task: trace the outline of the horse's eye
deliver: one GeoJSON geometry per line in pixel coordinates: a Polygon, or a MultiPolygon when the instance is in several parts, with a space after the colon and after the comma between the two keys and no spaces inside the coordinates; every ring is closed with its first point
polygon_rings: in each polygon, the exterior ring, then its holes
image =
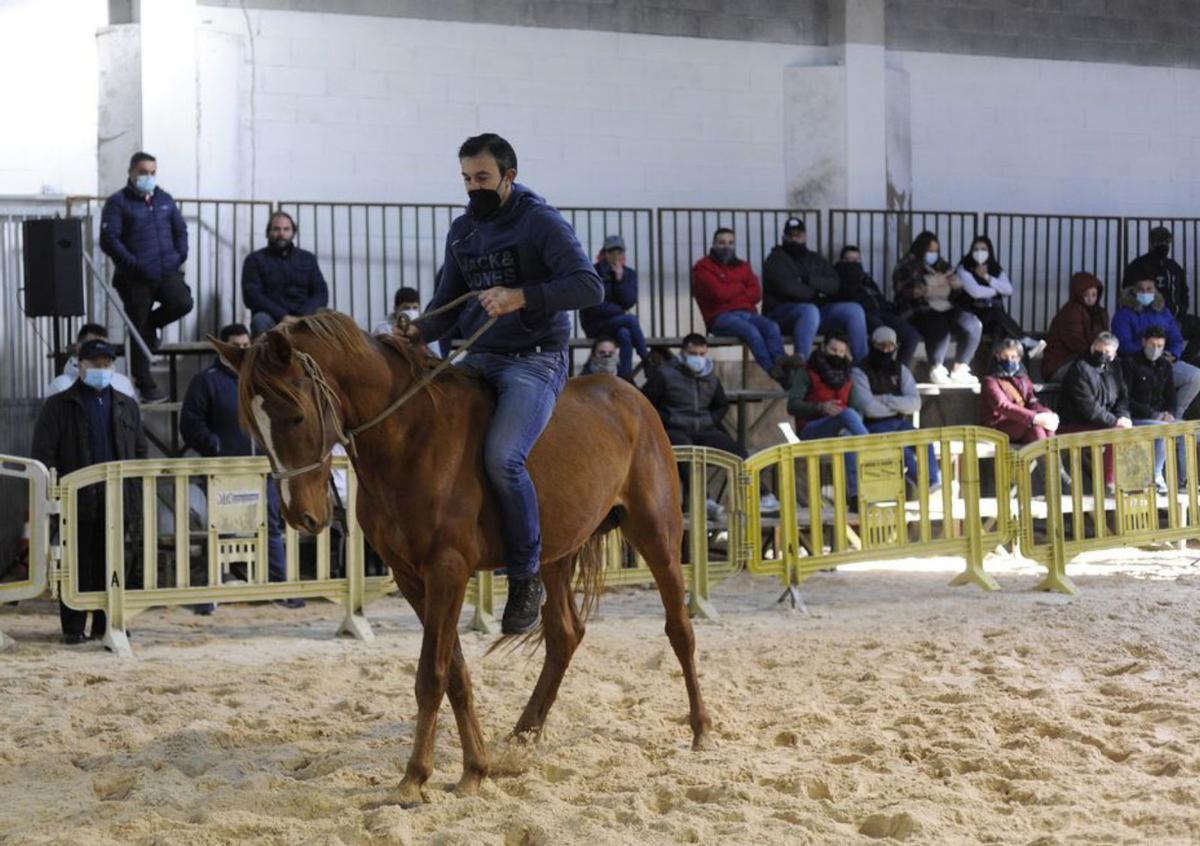
{"type": "Polygon", "coordinates": [[[294,427],[300,426],[304,422],[304,418],[301,414],[292,418],[288,420],[288,425],[294,427]]]}

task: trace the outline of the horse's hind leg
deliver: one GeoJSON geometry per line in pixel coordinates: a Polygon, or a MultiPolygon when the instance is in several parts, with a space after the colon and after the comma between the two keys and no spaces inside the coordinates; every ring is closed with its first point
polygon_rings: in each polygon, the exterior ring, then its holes
{"type": "Polygon", "coordinates": [[[529,732],[539,733],[554,702],[560,685],[572,657],[584,634],[584,626],[576,607],[572,585],[574,566],[573,556],[553,562],[542,569],[542,576],[547,592],[542,614],[545,651],[544,663],[534,690],[513,731],[514,736],[529,732]]]}
{"type": "Polygon", "coordinates": [[[645,485],[646,489],[639,490],[621,514],[620,525],[626,537],[646,561],[655,579],[666,614],[665,630],[682,670],[689,700],[690,722],[693,732],[693,749],[704,748],[711,723],[699,686],[695,654],[695,635],[687,607],[685,583],[680,559],[682,539],[682,517],[677,498],[652,489],[655,485],[645,485]]]}
{"type": "MultiPolygon", "coordinates": [[[[475,712],[472,686],[459,639],[456,632],[447,690],[458,728],[463,754],[463,774],[455,790],[461,795],[472,795],[478,792],[481,783],[488,773],[488,758],[482,732],[475,712]]],[[[424,625],[425,610],[424,585],[420,580],[400,572],[396,572],[396,579],[401,591],[424,625]]]]}

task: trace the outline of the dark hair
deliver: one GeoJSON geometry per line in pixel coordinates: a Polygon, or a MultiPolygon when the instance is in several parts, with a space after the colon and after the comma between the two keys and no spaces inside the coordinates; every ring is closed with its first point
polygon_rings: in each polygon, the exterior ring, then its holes
{"type": "Polygon", "coordinates": [[[849,337],[845,331],[838,329],[834,329],[824,333],[824,343],[826,344],[831,341],[839,341],[850,347],[849,337]]]}
{"type": "Polygon", "coordinates": [[[707,338],[703,335],[696,333],[689,333],[682,338],[681,345],[681,349],[685,348],[690,345],[701,345],[707,347],[708,343],[707,338]]]}
{"type": "Polygon", "coordinates": [[[155,157],[143,151],[139,151],[134,153],[131,157],[129,165],[129,169],[132,169],[140,163],[145,161],[156,162],[155,157]]]}
{"type": "Polygon", "coordinates": [[[228,342],[231,337],[245,335],[250,336],[250,331],[245,325],[238,323],[233,323],[225,326],[220,329],[218,335],[220,341],[224,342],[228,342]]]}
{"type": "Polygon", "coordinates": [[[1153,338],[1166,339],[1167,335],[1161,325],[1151,325],[1144,331],[1142,336],[1143,340],[1153,338]]]}
{"type": "Polygon", "coordinates": [[[517,169],[517,155],[509,142],[495,133],[485,133],[470,137],[463,142],[458,151],[459,159],[477,156],[485,152],[489,153],[496,161],[501,177],[510,169],[517,169]]]}
{"type": "Polygon", "coordinates": [[[839,260],[844,260],[847,253],[850,252],[862,252],[857,245],[849,245],[849,244],[843,247],[839,255],[839,260]]]}
{"type": "Polygon", "coordinates": [[[712,240],[714,243],[719,235],[724,234],[736,235],[735,231],[731,228],[727,227],[718,227],[713,233],[712,240]]]}
{"type": "Polygon", "coordinates": [[[930,231],[924,231],[915,238],[909,250],[909,255],[923,258],[932,242],[938,241],[937,235],[930,231]]]}
{"type": "Polygon", "coordinates": [[[393,299],[393,309],[398,308],[401,303],[412,302],[420,303],[420,294],[416,289],[409,287],[401,287],[395,293],[393,299]]]}
{"type": "Polygon", "coordinates": [[[294,233],[298,233],[298,228],[294,219],[289,213],[281,209],[273,212],[269,218],[266,227],[266,235],[269,237],[271,227],[276,219],[280,217],[286,217],[291,224],[294,233]]]}
{"type": "Polygon", "coordinates": [[[987,263],[987,271],[990,276],[995,277],[999,275],[1003,269],[996,258],[996,253],[993,243],[987,235],[977,234],[972,240],[966,253],[961,260],[960,265],[968,271],[973,271],[977,264],[972,254],[974,243],[986,243],[989,255],[987,263]]]}
{"type": "Polygon", "coordinates": [[[616,341],[613,337],[606,335],[600,335],[593,339],[591,350],[594,353],[600,344],[605,343],[611,343],[616,345],[616,341]]]}
{"type": "Polygon", "coordinates": [[[76,341],[82,341],[85,335],[92,335],[107,339],[109,336],[109,332],[106,326],[96,323],[85,323],[79,329],[76,336],[76,341]]]}

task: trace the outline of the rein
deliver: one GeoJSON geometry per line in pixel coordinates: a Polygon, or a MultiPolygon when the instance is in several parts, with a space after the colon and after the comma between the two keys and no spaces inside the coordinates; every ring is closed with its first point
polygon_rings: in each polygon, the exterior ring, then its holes
{"type": "MultiPolygon", "coordinates": [[[[318,363],[309,354],[299,351],[294,353],[313,386],[313,392],[321,423],[321,443],[325,443],[327,434],[326,413],[332,416],[335,438],[334,445],[343,445],[352,457],[357,458],[356,437],[378,425],[431,383],[476,343],[481,336],[492,327],[498,318],[491,317],[455,351],[424,377],[411,386],[376,416],[364,423],[349,430],[344,429],[341,402],[327,381],[318,363]]],[[[478,292],[471,291],[413,320],[402,314],[397,322],[397,328],[406,333],[412,324],[455,308],[469,299],[478,297],[478,292]]],[[[272,470],[271,477],[277,480],[286,480],[321,468],[333,453],[332,445],[318,460],[302,467],[283,471],[272,470]]]]}

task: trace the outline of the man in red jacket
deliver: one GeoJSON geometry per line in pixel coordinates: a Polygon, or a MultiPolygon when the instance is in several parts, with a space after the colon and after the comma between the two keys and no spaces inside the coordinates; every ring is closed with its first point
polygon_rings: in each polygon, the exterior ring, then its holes
{"type": "Polygon", "coordinates": [[[710,253],[696,263],[693,269],[693,293],[710,334],[737,337],[748,346],[757,363],[774,379],[784,384],[783,364],[786,354],[778,325],[758,313],[757,306],[762,296],[762,290],[758,279],[748,263],[737,258],[735,252],[735,232],[731,229],[722,227],[715,231],[710,253]]]}

